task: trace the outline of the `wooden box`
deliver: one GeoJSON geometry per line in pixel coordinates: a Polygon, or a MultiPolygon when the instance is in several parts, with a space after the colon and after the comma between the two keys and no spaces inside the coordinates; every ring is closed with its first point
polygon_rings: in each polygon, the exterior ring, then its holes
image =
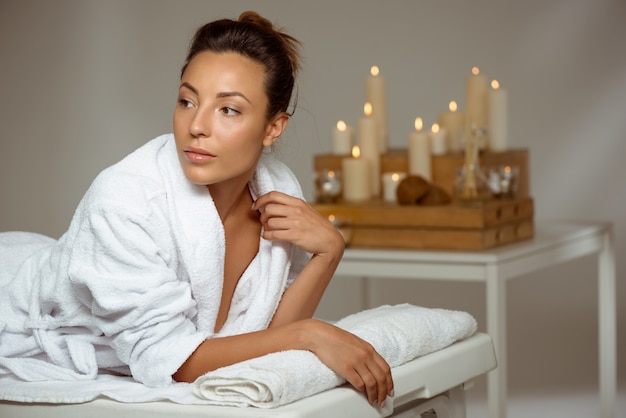
{"type": "Polygon", "coordinates": [[[494,200],[471,205],[454,204],[441,206],[398,205],[377,201],[359,203],[317,204],[313,205],[323,216],[334,219],[346,239],[347,245],[353,247],[464,250],[483,250],[531,238],[534,232],[533,216],[534,212],[533,200],[528,197],[506,200],[494,200]]]}
{"type": "MultiPolygon", "coordinates": [[[[519,170],[518,187],[516,197],[531,197],[529,179],[529,161],[527,149],[513,149],[502,152],[482,151],[479,157],[479,163],[481,167],[486,169],[497,166],[504,165],[517,166],[519,170]]],[[[431,156],[432,182],[436,184],[452,195],[458,170],[464,164],[464,153],[451,153],[439,156],[431,156]]],[[[381,155],[381,173],[388,172],[408,172],[408,154],[407,149],[391,149],[385,154],[381,155]]],[[[350,156],[344,155],[322,154],[314,157],[314,170],[330,169],[341,172],[341,160],[350,156]]]]}

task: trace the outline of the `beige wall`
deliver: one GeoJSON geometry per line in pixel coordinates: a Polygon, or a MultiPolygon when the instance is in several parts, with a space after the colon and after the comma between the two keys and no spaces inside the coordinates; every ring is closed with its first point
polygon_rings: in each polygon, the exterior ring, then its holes
{"type": "MultiPolygon", "coordinates": [[[[243,1],[85,1],[5,0],[0,2],[0,230],[32,230],[57,237],[65,230],[75,206],[93,178],[101,170],[157,134],[170,131],[178,74],[190,35],[199,24],[220,17],[233,17],[245,9],[257,9],[303,40],[305,61],[299,84],[299,107],[281,144],[280,153],[300,178],[307,196],[312,197],[311,156],[330,150],[330,129],[339,118],[355,123],[364,102],[364,77],[371,65],[379,65],[387,78],[391,145],[403,147],[414,118],[420,114],[429,125],[453,97],[463,103],[465,74],[476,64],[509,89],[511,145],[531,149],[531,186],[539,219],[609,220],[615,223],[618,276],[620,380],[625,381],[626,317],[625,303],[626,195],[623,170],[626,153],[626,55],[622,46],[626,37],[626,3],[620,0],[440,1],[243,1]]],[[[596,309],[595,266],[592,260],[583,260],[509,283],[510,379],[511,391],[532,390],[535,384],[552,387],[596,385],[596,309]]],[[[406,302],[463,309],[474,313],[484,329],[484,290],[480,285],[396,282],[379,288],[381,303],[406,302]]],[[[318,313],[322,317],[333,319],[360,308],[360,293],[356,282],[335,280],[318,313]]]]}

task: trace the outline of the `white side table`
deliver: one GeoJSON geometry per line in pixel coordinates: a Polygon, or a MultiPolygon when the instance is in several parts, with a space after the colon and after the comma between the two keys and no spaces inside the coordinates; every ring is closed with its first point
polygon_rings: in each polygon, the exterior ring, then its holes
{"type": "Polygon", "coordinates": [[[485,282],[486,288],[487,333],[493,338],[499,366],[487,375],[489,414],[491,418],[504,418],[506,414],[507,380],[506,319],[507,302],[506,287],[507,280],[540,270],[567,261],[590,255],[596,255],[598,260],[599,304],[599,366],[600,418],[613,418],[616,392],[616,277],[612,225],[608,223],[578,223],[544,222],[536,225],[533,239],[481,252],[347,248],[336,272],[336,276],[343,276],[378,279],[388,278],[472,281],[485,282]]]}

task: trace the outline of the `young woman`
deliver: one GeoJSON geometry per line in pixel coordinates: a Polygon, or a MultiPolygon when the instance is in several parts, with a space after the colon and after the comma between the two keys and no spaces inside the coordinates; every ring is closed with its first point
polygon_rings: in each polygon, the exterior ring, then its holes
{"type": "Polygon", "coordinates": [[[166,386],[174,380],[191,382],[206,371],[287,348],[308,350],[359,390],[364,391],[369,401],[382,403],[394,388],[388,364],[368,343],[345,331],[311,318],[343,254],[344,242],[334,227],[303,200],[301,190],[291,170],[263,150],[270,148],[285,129],[299,58],[297,41],[254,12],[245,12],[236,20],[217,20],[197,30],[183,68],[173,121],[174,133],[156,138],[98,175],[78,207],[67,233],[57,241],[31,233],[0,233],[0,374],[10,373],[25,380],[68,379],[93,379],[100,369],[129,374],[148,386],[166,386]]]}

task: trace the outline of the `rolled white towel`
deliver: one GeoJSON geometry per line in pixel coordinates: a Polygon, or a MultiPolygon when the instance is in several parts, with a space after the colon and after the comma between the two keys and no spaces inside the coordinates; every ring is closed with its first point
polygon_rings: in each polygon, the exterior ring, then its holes
{"type": "MultiPolygon", "coordinates": [[[[291,350],[270,354],[242,362],[207,373],[196,380],[193,386],[195,394],[215,405],[238,406],[253,406],[263,408],[275,408],[338,386],[347,382],[327,367],[311,352],[300,350],[291,350]]],[[[336,325],[368,341],[392,367],[401,365],[417,357],[431,353],[474,334],[477,328],[476,320],[467,312],[420,307],[408,304],[391,306],[387,305],[353,314],[338,321],[336,325]]]]}

